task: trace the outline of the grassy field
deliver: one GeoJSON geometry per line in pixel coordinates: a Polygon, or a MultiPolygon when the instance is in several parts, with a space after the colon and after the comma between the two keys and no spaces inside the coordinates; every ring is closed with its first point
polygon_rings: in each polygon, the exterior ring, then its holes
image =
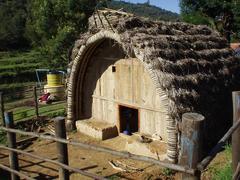
{"type": "MultiPolygon", "coordinates": [[[[35,70],[39,68],[47,68],[44,64],[44,60],[38,51],[34,50],[29,51],[21,52],[0,52],[0,91],[4,93],[5,111],[13,111],[14,119],[15,122],[23,121],[31,119],[35,117],[34,99],[32,87],[36,85],[37,80],[35,70]]],[[[39,116],[47,116],[51,118],[58,116],[65,116],[65,109],[66,101],[61,101],[59,102],[55,102],[49,105],[39,105],[39,116]]],[[[5,143],[5,133],[0,131],[0,143],[5,143]]],[[[40,91],[37,95],[40,96],[40,91]]]]}
{"type": "MultiPolygon", "coordinates": [[[[47,116],[51,117],[60,116],[64,116],[65,114],[65,107],[66,103],[61,101],[62,102],[56,102],[52,104],[48,105],[49,104],[44,105],[40,105],[39,108],[39,112],[40,116],[47,116]]],[[[14,109],[12,109],[14,113],[13,112],[14,118],[14,120],[17,121],[21,120],[21,121],[25,120],[30,119],[36,116],[35,112],[35,108],[33,107],[25,106],[21,106],[23,107],[18,107],[14,109]]]]}

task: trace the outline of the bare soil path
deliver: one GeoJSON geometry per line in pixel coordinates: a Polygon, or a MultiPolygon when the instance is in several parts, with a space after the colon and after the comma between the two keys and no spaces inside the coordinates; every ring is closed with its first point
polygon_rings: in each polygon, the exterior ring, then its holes
{"type": "MultiPolygon", "coordinates": [[[[146,180],[161,179],[174,179],[173,175],[167,176],[164,172],[160,167],[147,163],[125,159],[114,156],[108,154],[94,151],[77,147],[69,146],[68,147],[69,159],[69,163],[72,167],[76,167],[92,173],[112,179],[146,180]],[[144,171],[131,172],[127,172],[119,171],[113,168],[108,162],[113,160],[135,167],[144,171]]],[[[34,178],[39,179],[58,179],[58,167],[50,163],[44,162],[40,160],[31,158],[24,155],[19,155],[19,160],[21,171],[34,178]]],[[[119,136],[113,139],[103,141],[99,141],[77,132],[68,134],[68,138],[80,141],[85,143],[98,145],[118,150],[123,150],[125,145],[124,142],[123,137],[119,136]]],[[[25,151],[35,154],[50,158],[55,160],[57,159],[56,150],[56,143],[52,141],[40,140],[35,140],[33,144],[26,148],[25,151]]],[[[0,153],[0,160],[2,164],[8,165],[8,152],[1,150],[0,153]]],[[[71,173],[71,180],[86,180],[91,178],[86,177],[76,173],[71,173]]]]}

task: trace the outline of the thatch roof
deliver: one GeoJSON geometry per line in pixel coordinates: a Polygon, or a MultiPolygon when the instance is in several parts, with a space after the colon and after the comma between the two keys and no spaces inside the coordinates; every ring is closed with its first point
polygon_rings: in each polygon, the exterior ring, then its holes
{"type": "MultiPolygon", "coordinates": [[[[176,122],[181,121],[181,115],[186,112],[197,112],[202,114],[206,117],[208,125],[206,127],[208,131],[205,136],[214,136],[213,141],[209,141],[209,145],[213,142],[225,131],[231,120],[231,91],[235,88],[240,86],[236,79],[239,75],[237,71],[240,66],[240,61],[232,56],[232,52],[227,41],[216,32],[206,26],[198,26],[180,22],[156,22],[115,11],[102,11],[94,14],[90,19],[89,30],[87,33],[81,35],[75,44],[72,55],[73,60],[78,58],[80,47],[85,46],[88,39],[99,32],[107,31],[117,35],[122,46],[128,56],[132,57],[136,57],[141,60],[152,74],[157,88],[161,89],[168,96],[168,113],[170,118],[168,130],[175,137],[171,140],[176,149],[177,136],[176,127],[176,122]],[[216,131],[216,124],[220,125],[216,131]],[[214,130],[214,134],[210,133],[214,130]]],[[[171,157],[176,159],[176,153],[171,157]]],[[[73,104],[68,107],[72,108],[73,104]]],[[[73,117],[69,116],[70,120],[73,117]]]]}

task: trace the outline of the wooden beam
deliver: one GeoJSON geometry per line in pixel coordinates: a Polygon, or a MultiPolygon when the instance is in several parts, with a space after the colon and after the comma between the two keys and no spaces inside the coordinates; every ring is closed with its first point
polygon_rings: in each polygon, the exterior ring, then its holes
{"type": "Polygon", "coordinates": [[[224,149],[224,145],[226,145],[226,143],[229,139],[235,130],[240,127],[240,121],[239,121],[233,125],[228,131],[219,141],[217,145],[210,151],[209,155],[202,160],[197,166],[197,169],[201,171],[203,171],[209,164],[214,158],[217,154],[218,153],[224,149]]]}
{"type": "Polygon", "coordinates": [[[0,145],[0,149],[4,149],[6,150],[15,152],[21,154],[37,159],[47,162],[57,165],[70,171],[78,173],[83,175],[89,177],[100,180],[104,180],[104,178],[100,176],[98,176],[94,174],[87,172],[77,168],[74,168],[59,162],[58,161],[52,160],[48,158],[33,154],[20,150],[15,149],[7,147],[0,145]]]}
{"type": "Polygon", "coordinates": [[[137,155],[132,154],[127,152],[123,152],[117,151],[107,148],[94,145],[87,144],[71,140],[69,140],[58,138],[52,136],[44,135],[32,132],[27,132],[15,129],[0,127],[0,129],[8,132],[12,132],[24,135],[32,136],[37,137],[42,139],[51,140],[58,142],[66,143],[70,145],[76,146],[90,150],[92,150],[107,153],[117,156],[131,159],[135,160],[142,161],[150,163],[161,166],[162,167],[168,168],[176,171],[183,172],[194,175],[197,172],[194,169],[182,166],[176,164],[166,163],[168,162],[159,161],[155,159],[143,156],[137,155]]]}
{"type": "Polygon", "coordinates": [[[0,164],[0,169],[2,169],[12,173],[23,178],[27,180],[34,180],[34,178],[32,178],[26,175],[25,174],[15,170],[4,165],[0,164]]]}
{"type": "Polygon", "coordinates": [[[154,112],[159,112],[164,113],[163,110],[159,109],[155,109],[151,107],[139,105],[139,104],[131,102],[121,100],[117,100],[112,98],[107,98],[102,96],[92,95],[92,98],[99,99],[99,100],[103,100],[116,103],[119,104],[125,104],[129,106],[129,105],[136,108],[147,110],[154,112]]]}
{"type": "MultiPolygon", "coordinates": [[[[233,171],[234,173],[237,167],[240,160],[240,128],[238,128],[232,135],[232,165],[233,171]]],[[[238,122],[239,120],[240,122],[240,91],[237,91],[232,93],[233,109],[233,124],[238,122]]]]}

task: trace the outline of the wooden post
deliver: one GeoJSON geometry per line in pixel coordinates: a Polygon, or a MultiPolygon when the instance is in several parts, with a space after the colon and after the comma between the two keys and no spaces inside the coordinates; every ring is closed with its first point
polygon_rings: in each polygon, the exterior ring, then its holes
{"type": "MultiPolygon", "coordinates": [[[[63,117],[58,117],[54,119],[55,129],[55,135],[57,138],[61,138],[66,139],[66,135],[65,118],[63,117]]],[[[58,161],[61,163],[68,165],[68,151],[67,144],[58,142],[57,141],[58,161]]],[[[59,168],[59,179],[62,180],[69,180],[69,171],[63,168],[59,168]]]]}
{"type": "Polygon", "coordinates": [[[2,125],[5,126],[5,124],[4,111],[5,111],[4,104],[3,92],[0,92],[0,104],[1,108],[0,106],[1,110],[1,115],[2,121],[2,125]]]}
{"type": "Polygon", "coordinates": [[[37,88],[35,87],[33,87],[33,93],[34,97],[35,109],[36,117],[39,117],[39,112],[38,109],[39,111],[38,104],[37,92],[37,88]]]}
{"type": "MultiPolygon", "coordinates": [[[[202,145],[203,127],[205,118],[201,115],[196,113],[184,113],[182,117],[182,122],[181,149],[179,163],[189,168],[193,168],[193,169],[197,168],[197,163],[201,160],[202,156],[202,145]]],[[[183,173],[181,174],[181,178],[179,179],[188,180],[200,180],[200,178],[201,174],[199,170],[195,175],[191,175],[183,173]]]]}
{"type": "MultiPolygon", "coordinates": [[[[10,168],[14,170],[19,171],[18,156],[16,152],[14,152],[10,151],[9,156],[9,160],[10,168]]],[[[17,147],[16,144],[16,134],[11,132],[7,132],[7,136],[8,146],[15,149],[17,147]]],[[[5,123],[7,128],[14,128],[13,113],[11,112],[5,112],[5,123]]],[[[20,179],[16,174],[12,173],[11,174],[11,179],[14,180],[18,180],[20,179]]]]}
{"type": "MultiPolygon", "coordinates": [[[[240,128],[238,128],[232,135],[232,156],[233,172],[235,172],[238,165],[238,162],[240,162],[240,128]]],[[[233,124],[234,124],[239,121],[240,121],[240,91],[237,91],[232,93],[233,107],[233,124]]]]}

